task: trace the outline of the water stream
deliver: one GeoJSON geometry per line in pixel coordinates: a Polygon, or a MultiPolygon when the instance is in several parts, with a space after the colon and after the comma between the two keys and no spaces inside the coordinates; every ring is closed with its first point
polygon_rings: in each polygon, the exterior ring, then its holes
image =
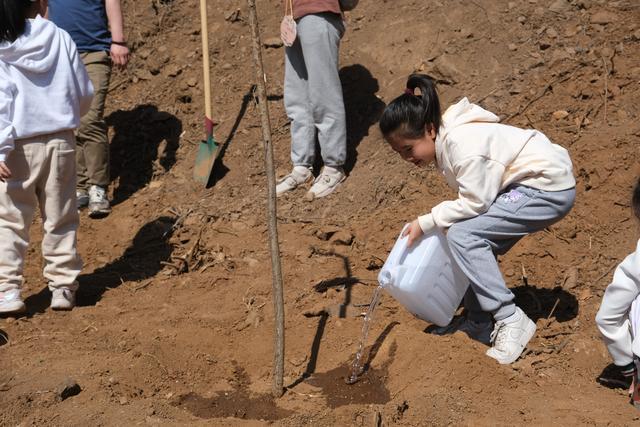
{"type": "Polygon", "coordinates": [[[362,331],[360,344],[354,361],[352,366],[351,375],[346,380],[346,384],[355,384],[358,380],[359,375],[362,373],[363,367],[362,365],[363,361],[363,355],[366,342],[372,319],[373,313],[381,297],[383,288],[382,286],[378,286],[374,292],[372,299],[367,312],[365,316],[362,331]]]}

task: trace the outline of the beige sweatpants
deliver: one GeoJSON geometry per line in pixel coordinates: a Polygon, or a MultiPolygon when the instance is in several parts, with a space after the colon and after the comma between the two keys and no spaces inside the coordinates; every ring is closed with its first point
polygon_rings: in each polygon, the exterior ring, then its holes
{"type": "Polygon", "coordinates": [[[48,280],[50,289],[66,286],[72,289],[77,289],[76,279],[82,269],[82,262],[77,252],[77,232],[79,220],[76,204],[76,169],[74,132],[70,130],[16,141],[15,148],[9,155],[6,162],[13,176],[5,182],[0,182],[0,292],[12,289],[20,289],[23,282],[23,268],[26,251],[29,243],[29,229],[34,217],[35,209],[39,205],[44,231],[42,243],[42,254],[45,261],[44,276],[48,280]]]}

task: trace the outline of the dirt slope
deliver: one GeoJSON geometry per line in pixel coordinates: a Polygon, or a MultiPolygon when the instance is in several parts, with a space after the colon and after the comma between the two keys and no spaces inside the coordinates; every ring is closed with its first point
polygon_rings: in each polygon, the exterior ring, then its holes
{"type": "MultiPolygon", "coordinates": [[[[286,291],[286,395],[275,402],[269,398],[272,352],[271,278],[265,216],[266,189],[259,118],[250,90],[253,78],[246,5],[243,0],[211,0],[209,6],[214,113],[220,125],[215,132],[225,151],[213,187],[206,191],[191,181],[191,169],[201,132],[202,100],[198,7],[194,0],[127,1],[123,1],[134,58],[127,72],[114,75],[108,114],[112,143],[114,213],[102,222],[81,218],[80,249],[86,264],[77,308],[69,313],[51,313],[40,268],[38,219],[32,235],[25,289],[29,314],[0,321],[0,358],[0,425],[342,425],[416,425],[464,424],[469,425],[628,425],[638,422],[640,414],[626,403],[624,390],[606,388],[595,381],[610,361],[592,320],[613,269],[635,246],[639,231],[629,209],[630,188],[639,172],[640,10],[636,2],[592,0],[456,1],[364,0],[348,17],[340,67],[349,122],[350,177],[332,198],[307,203],[298,191],[279,200],[280,233],[286,291]],[[578,202],[569,217],[550,229],[525,239],[500,261],[519,304],[537,321],[538,333],[523,359],[507,368],[484,356],[485,347],[463,336],[438,337],[425,332],[429,325],[411,316],[387,295],[377,309],[368,345],[367,372],[362,382],[349,388],[342,380],[357,348],[364,308],[374,291],[376,274],[402,225],[452,193],[437,174],[405,163],[382,142],[375,123],[384,105],[402,92],[406,75],[417,69],[438,77],[444,104],[466,96],[516,125],[538,128],[571,152],[578,181],[578,202]],[[67,378],[77,382],[82,392],[62,401],[60,388],[67,378]]],[[[282,104],[283,48],[264,50],[277,164],[281,174],[289,168],[289,128],[282,104]]],[[[276,37],[282,9],[278,0],[259,1],[263,39],[276,37]]]]}

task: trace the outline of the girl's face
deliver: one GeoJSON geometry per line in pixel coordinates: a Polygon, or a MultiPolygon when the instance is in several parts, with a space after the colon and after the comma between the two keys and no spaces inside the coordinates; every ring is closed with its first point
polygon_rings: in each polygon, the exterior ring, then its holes
{"type": "Polygon", "coordinates": [[[392,134],[387,138],[393,150],[397,152],[403,159],[419,167],[425,167],[434,162],[436,158],[435,145],[435,140],[436,134],[434,129],[427,129],[422,137],[415,139],[410,139],[396,134],[392,134]]]}

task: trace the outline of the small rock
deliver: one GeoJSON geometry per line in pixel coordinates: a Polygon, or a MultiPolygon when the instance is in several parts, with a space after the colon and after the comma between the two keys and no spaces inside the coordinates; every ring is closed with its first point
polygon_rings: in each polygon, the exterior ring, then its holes
{"type": "Polygon", "coordinates": [[[268,38],[263,41],[263,45],[267,48],[279,48],[283,46],[283,43],[280,37],[270,37],[272,38],[268,38]]]}
{"type": "Polygon", "coordinates": [[[125,405],[128,404],[128,399],[126,397],[122,396],[121,398],[120,396],[119,402],[121,405],[125,405]]]}
{"type": "Polygon", "coordinates": [[[560,120],[565,118],[570,115],[569,114],[566,110],[559,110],[552,113],[553,118],[557,120],[560,120]]]}
{"type": "Polygon", "coordinates": [[[509,43],[508,45],[508,49],[511,51],[513,51],[517,50],[518,46],[517,45],[513,43],[509,43]]]}
{"type": "Polygon", "coordinates": [[[182,73],[182,68],[179,64],[173,63],[167,67],[165,71],[165,75],[169,77],[175,77],[182,73]]]}
{"type": "Polygon", "coordinates": [[[474,34],[473,33],[471,29],[467,28],[463,28],[460,32],[462,38],[472,38],[474,34]]]}
{"type": "Polygon", "coordinates": [[[314,234],[318,239],[325,241],[329,240],[336,232],[337,230],[334,228],[322,228],[315,231],[314,234]]]}
{"type": "Polygon", "coordinates": [[[194,87],[197,86],[198,81],[196,78],[192,77],[186,80],[186,84],[190,87],[194,87]]]}
{"type": "Polygon", "coordinates": [[[550,10],[555,13],[562,13],[571,10],[571,4],[566,0],[556,0],[556,1],[552,3],[549,7],[549,11],[550,10]]]}
{"type": "Polygon", "coordinates": [[[226,13],[225,12],[224,18],[226,21],[233,22],[240,20],[240,9],[235,9],[237,10],[230,11],[226,13]]]}
{"type": "Polygon", "coordinates": [[[63,401],[70,397],[78,395],[82,390],[78,383],[74,379],[67,377],[56,389],[56,394],[59,399],[63,401]]]}
{"type": "Polygon", "coordinates": [[[350,232],[341,230],[337,232],[332,236],[331,241],[332,243],[341,245],[350,246],[352,243],[354,239],[354,235],[350,232]]]}
{"type": "Polygon", "coordinates": [[[619,19],[616,14],[606,11],[601,11],[592,15],[590,22],[593,24],[599,24],[604,25],[615,22],[619,19]]]}

